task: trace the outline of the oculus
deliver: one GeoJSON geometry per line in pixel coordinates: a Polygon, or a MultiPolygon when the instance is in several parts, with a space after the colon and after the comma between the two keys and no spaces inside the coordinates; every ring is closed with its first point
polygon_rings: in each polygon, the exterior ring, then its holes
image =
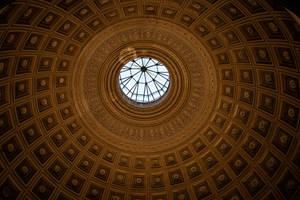
{"type": "Polygon", "coordinates": [[[150,107],[161,101],[166,96],[169,89],[170,80],[170,76],[168,71],[166,67],[159,61],[153,58],[147,57],[140,57],[132,60],[125,64],[120,71],[119,78],[119,87],[123,98],[127,100],[132,104],[139,107],[150,107]]]}

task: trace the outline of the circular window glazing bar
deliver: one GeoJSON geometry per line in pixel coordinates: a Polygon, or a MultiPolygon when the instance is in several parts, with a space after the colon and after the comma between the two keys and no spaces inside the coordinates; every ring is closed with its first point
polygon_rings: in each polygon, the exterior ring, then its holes
{"type": "Polygon", "coordinates": [[[131,100],[138,103],[149,103],[154,102],[161,98],[168,91],[170,79],[169,73],[166,67],[162,63],[155,59],[147,57],[137,58],[129,62],[121,69],[119,77],[119,85],[122,92],[131,100]]]}

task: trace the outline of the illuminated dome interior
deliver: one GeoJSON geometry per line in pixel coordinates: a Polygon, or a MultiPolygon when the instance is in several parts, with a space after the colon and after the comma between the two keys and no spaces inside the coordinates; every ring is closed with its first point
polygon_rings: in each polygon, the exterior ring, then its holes
{"type": "Polygon", "coordinates": [[[51,199],[66,200],[84,199],[125,200],[190,200],[199,199],[246,200],[250,199],[277,200],[299,199],[300,163],[299,117],[300,112],[300,32],[299,19],[276,1],[269,0],[41,0],[16,0],[1,4],[0,20],[0,199],[41,200],[51,199]]]}

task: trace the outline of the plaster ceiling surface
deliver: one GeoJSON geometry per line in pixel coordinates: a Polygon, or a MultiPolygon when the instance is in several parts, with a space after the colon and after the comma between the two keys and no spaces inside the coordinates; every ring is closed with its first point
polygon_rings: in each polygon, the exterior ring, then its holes
{"type": "Polygon", "coordinates": [[[59,0],[16,0],[0,10],[0,199],[80,199],[139,200],[248,199],[299,199],[300,165],[299,128],[300,91],[299,72],[300,59],[300,27],[283,7],[269,0],[59,0]],[[160,61],[166,66],[170,74],[170,87],[166,96],[151,106],[138,105],[123,98],[118,83],[119,73],[124,64],[137,57],[151,57],[160,61]]]}

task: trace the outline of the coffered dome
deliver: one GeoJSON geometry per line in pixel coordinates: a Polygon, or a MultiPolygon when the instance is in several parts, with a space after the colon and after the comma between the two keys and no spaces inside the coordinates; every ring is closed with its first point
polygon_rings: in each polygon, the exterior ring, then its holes
{"type": "Polygon", "coordinates": [[[129,200],[258,199],[299,199],[300,161],[299,133],[300,85],[299,79],[300,55],[300,27],[283,7],[270,0],[115,0],[17,0],[0,9],[0,199],[90,199],[129,200]]]}

